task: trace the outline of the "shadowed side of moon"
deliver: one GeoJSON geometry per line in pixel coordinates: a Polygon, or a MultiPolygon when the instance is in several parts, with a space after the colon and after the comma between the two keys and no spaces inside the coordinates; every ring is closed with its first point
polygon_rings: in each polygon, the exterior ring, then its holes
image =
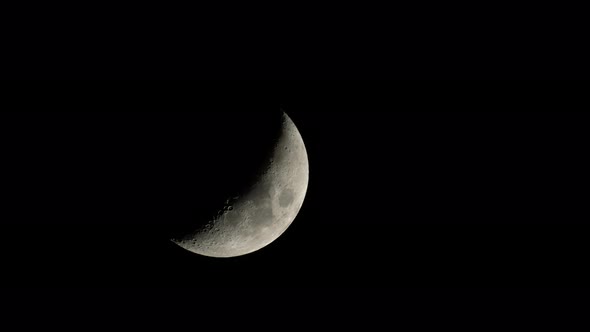
{"type": "Polygon", "coordinates": [[[261,249],[276,240],[290,225],[296,217],[303,203],[307,190],[309,175],[308,157],[302,137],[291,119],[282,110],[274,123],[275,131],[270,131],[267,137],[268,149],[262,153],[253,153],[252,158],[245,158],[238,167],[248,169],[251,173],[243,178],[235,181],[237,185],[226,194],[225,204],[203,222],[194,219],[192,227],[184,225],[184,232],[178,232],[172,237],[172,241],[181,247],[197,254],[213,257],[232,257],[244,255],[261,249]]]}

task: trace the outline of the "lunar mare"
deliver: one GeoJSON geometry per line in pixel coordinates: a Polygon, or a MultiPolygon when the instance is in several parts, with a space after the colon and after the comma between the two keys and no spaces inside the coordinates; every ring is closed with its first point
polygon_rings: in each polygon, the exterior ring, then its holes
{"type": "Polygon", "coordinates": [[[309,168],[307,152],[302,138],[294,122],[282,111],[281,124],[281,131],[261,172],[254,183],[241,193],[228,199],[222,209],[204,226],[179,238],[171,239],[175,243],[185,249],[198,254],[211,257],[232,257],[246,255],[267,246],[284,233],[294,220],[301,209],[307,190],[309,178],[309,168]]]}

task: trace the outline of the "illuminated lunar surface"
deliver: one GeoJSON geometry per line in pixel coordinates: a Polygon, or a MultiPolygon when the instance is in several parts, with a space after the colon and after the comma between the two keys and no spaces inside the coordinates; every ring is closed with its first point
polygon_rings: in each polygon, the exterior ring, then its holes
{"type": "Polygon", "coordinates": [[[198,229],[171,240],[181,247],[197,254],[212,257],[232,257],[245,255],[258,250],[270,244],[283,234],[294,220],[301,209],[307,191],[309,176],[309,168],[307,152],[302,137],[292,120],[283,111],[281,119],[281,131],[274,143],[269,157],[259,175],[254,182],[239,194],[228,199],[222,209],[203,226],[199,226],[198,229]]]}

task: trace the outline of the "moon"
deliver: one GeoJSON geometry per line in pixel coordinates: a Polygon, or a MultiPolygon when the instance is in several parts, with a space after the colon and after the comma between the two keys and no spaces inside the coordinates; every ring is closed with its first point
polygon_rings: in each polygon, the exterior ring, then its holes
{"type": "Polygon", "coordinates": [[[306,147],[298,129],[285,112],[281,111],[281,121],[279,133],[274,141],[261,170],[255,177],[253,181],[236,195],[229,196],[218,213],[205,223],[199,223],[196,229],[171,239],[177,245],[191,252],[208,257],[223,258],[242,256],[256,251],[267,246],[283,234],[296,218],[302,206],[307,192],[309,177],[309,165],[306,147]]]}

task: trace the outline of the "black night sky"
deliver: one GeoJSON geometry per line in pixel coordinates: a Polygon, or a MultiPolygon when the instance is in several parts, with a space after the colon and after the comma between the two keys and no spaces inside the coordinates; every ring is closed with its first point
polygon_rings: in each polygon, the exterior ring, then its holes
{"type": "Polygon", "coordinates": [[[557,317],[555,307],[562,307],[568,316],[585,313],[588,251],[587,173],[587,103],[579,85],[571,83],[402,81],[398,82],[341,81],[209,82],[42,82],[4,86],[0,123],[1,163],[0,293],[3,325],[29,331],[55,327],[80,331],[258,328],[269,324],[305,330],[345,328],[362,331],[392,329],[428,331],[447,326],[465,326],[469,331],[505,330],[507,320],[519,319],[524,325],[509,325],[521,331],[532,322],[564,331],[569,321],[557,317]],[[252,175],[252,161],[265,153],[266,138],[280,105],[298,126],[307,147],[310,164],[309,190],[299,217],[279,239],[260,251],[239,258],[215,259],[194,255],[167,240],[184,226],[183,220],[203,217],[222,204],[227,190],[252,175]]]}
{"type": "Polygon", "coordinates": [[[589,276],[584,267],[589,247],[587,218],[587,116],[582,114],[572,89],[555,89],[527,83],[372,82],[338,83],[334,82],[128,83],[22,85],[9,91],[0,122],[3,172],[1,279],[3,287],[127,288],[148,287],[156,288],[345,287],[405,288],[410,287],[585,287],[589,276]],[[298,126],[308,149],[310,164],[309,192],[299,215],[287,232],[271,245],[251,255],[229,259],[214,259],[193,255],[166,240],[175,219],[185,217],[195,206],[209,206],[221,197],[226,186],[242,177],[273,112],[277,112],[280,104],[298,126]]]}

